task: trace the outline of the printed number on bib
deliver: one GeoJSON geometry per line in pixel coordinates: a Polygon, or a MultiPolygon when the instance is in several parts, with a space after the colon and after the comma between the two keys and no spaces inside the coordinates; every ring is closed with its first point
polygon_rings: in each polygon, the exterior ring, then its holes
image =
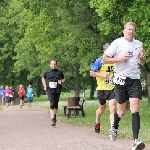
{"type": "Polygon", "coordinates": [[[109,78],[105,80],[105,84],[108,85],[112,85],[113,83],[113,78],[109,78]]]}
{"type": "Polygon", "coordinates": [[[57,86],[57,82],[49,82],[49,87],[52,88],[56,88],[57,86]]]}
{"type": "Polygon", "coordinates": [[[113,81],[115,84],[124,85],[125,83],[125,81],[126,77],[124,77],[115,73],[114,76],[113,81]]]}

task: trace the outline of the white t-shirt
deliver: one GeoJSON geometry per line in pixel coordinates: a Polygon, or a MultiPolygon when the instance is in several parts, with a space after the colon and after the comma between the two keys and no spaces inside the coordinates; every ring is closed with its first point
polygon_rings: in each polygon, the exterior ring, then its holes
{"type": "Polygon", "coordinates": [[[130,53],[130,57],[129,60],[116,63],[115,62],[114,70],[117,74],[134,79],[140,79],[140,71],[138,63],[139,63],[139,52],[142,48],[143,50],[143,46],[142,42],[139,41],[134,39],[133,40],[132,42],[129,42],[122,37],[113,41],[106,51],[105,50],[105,55],[110,56],[108,57],[113,57],[114,55],[114,58],[119,57],[120,57],[124,54],[128,52],[130,53]]]}

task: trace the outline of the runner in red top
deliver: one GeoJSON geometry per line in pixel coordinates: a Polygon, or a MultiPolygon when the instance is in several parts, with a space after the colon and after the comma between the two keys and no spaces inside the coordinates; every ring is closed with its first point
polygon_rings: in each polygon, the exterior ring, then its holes
{"type": "Polygon", "coordinates": [[[24,104],[24,100],[25,90],[23,86],[21,84],[18,90],[18,93],[20,101],[20,108],[21,106],[21,109],[24,104]]]}

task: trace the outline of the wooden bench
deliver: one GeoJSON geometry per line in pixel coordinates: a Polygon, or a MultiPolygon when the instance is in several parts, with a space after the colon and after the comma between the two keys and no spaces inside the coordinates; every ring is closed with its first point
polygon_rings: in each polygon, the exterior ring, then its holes
{"type": "Polygon", "coordinates": [[[72,115],[71,113],[73,112],[75,117],[79,116],[79,112],[81,111],[82,115],[82,117],[85,117],[84,109],[83,108],[85,100],[84,98],[81,98],[79,102],[79,106],[67,106],[65,111],[65,106],[64,108],[64,112],[65,114],[67,109],[68,111],[67,117],[69,118],[73,116],[72,115]]]}

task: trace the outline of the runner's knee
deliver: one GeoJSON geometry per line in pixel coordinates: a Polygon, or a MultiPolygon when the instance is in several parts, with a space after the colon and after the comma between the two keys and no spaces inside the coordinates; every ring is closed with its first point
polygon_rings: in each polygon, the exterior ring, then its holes
{"type": "Polygon", "coordinates": [[[119,111],[117,112],[120,118],[121,118],[125,115],[125,111],[119,111]]]}

